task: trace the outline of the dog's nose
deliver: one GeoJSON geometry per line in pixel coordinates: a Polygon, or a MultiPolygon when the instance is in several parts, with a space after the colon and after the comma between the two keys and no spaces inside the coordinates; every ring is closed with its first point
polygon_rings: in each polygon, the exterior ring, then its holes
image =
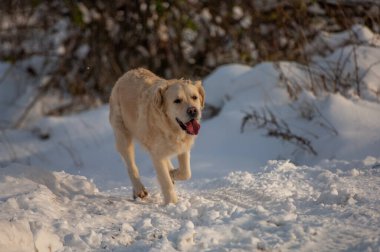
{"type": "Polygon", "coordinates": [[[187,110],[187,114],[188,114],[190,118],[196,118],[198,114],[198,110],[194,107],[189,107],[187,110]]]}

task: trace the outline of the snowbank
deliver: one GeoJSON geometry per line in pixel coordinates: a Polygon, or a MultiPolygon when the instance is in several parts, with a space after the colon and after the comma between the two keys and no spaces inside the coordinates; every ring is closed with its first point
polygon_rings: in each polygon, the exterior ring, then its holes
{"type": "Polygon", "coordinates": [[[225,154],[217,160],[222,170],[224,166],[232,167],[235,163],[239,169],[250,170],[244,160],[249,159],[249,163],[260,166],[270,159],[290,159],[294,162],[306,164],[316,164],[323,159],[361,159],[368,155],[377,156],[380,148],[380,136],[378,135],[380,119],[380,85],[378,73],[380,72],[380,48],[375,46],[379,37],[363,26],[354,26],[352,30],[332,36],[331,40],[336,42],[333,53],[325,57],[316,57],[309,66],[302,65],[291,62],[263,63],[248,70],[246,66],[230,65],[221,67],[204,80],[207,97],[206,102],[222,110],[217,116],[208,121],[195,148],[198,157],[204,153],[215,156],[219,153],[225,154]],[[261,116],[272,114],[275,119],[283,128],[276,127],[277,132],[288,134],[283,138],[269,138],[268,128],[259,128],[252,119],[243,127],[243,116],[255,113],[261,116]],[[304,141],[308,141],[310,146],[285,139],[290,136],[302,136],[304,141]],[[352,33],[360,40],[361,45],[346,45],[352,33]],[[234,73],[231,78],[226,78],[223,72],[234,73]],[[224,131],[216,130],[222,126],[224,131]]]}
{"type": "Polygon", "coordinates": [[[60,224],[60,222],[67,222],[62,214],[67,210],[71,209],[69,204],[73,200],[80,200],[79,198],[92,196],[96,194],[98,190],[93,183],[89,182],[85,177],[69,175],[63,172],[49,172],[33,167],[14,164],[0,170],[0,185],[1,213],[0,223],[2,227],[0,234],[0,251],[31,251],[35,250],[42,251],[57,251],[63,247],[62,238],[55,230],[60,224]]]}

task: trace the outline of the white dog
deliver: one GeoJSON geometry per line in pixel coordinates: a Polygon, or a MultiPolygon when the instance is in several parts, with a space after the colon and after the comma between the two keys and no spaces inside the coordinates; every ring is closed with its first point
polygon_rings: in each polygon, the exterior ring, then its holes
{"type": "Polygon", "coordinates": [[[126,164],[129,176],[133,186],[133,197],[145,198],[148,193],[140,180],[138,168],[135,163],[133,140],[137,139],[149,153],[154,165],[164,198],[165,204],[177,202],[177,196],[174,190],[174,180],[186,180],[191,177],[190,162],[190,151],[200,127],[201,111],[204,106],[205,93],[200,81],[193,82],[181,79],[166,80],[159,77],[147,70],[139,68],[127,72],[118,80],[113,88],[110,99],[110,122],[113,128],[116,141],[116,147],[126,164]],[[174,155],[178,155],[179,169],[174,169],[170,160],[174,155]]]}

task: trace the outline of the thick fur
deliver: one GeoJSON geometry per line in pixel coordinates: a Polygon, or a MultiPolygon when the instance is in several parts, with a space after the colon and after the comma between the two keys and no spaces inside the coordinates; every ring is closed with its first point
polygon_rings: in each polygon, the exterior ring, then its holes
{"type": "Polygon", "coordinates": [[[137,139],[149,153],[154,165],[164,198],[165,204],[177,202],[177,196],[174,190],[174,180],[186,180],[191,177],[190,160],[190,151],[195,139],[195,135],[188,134],[180,126],[177,119],[185,123],[191,119],[186,112],[189,107],[195,107],[199,112],[195,120],[199,122],[204,104],[205,94],[200,81],[194,82],[187,80],[166,80],[159,77],[147,70],[139,68],[127,72],[118,80],[113,88],[110,99],[110,122],[114,131],[117,149],[125,162],[133,187],[134,197],[143,198],[147,196],[147,192],[140,180],[138,168],[135,162],[133,141],[137,139]],[[176,154],[178,158],[179,168],[175,170],[170,160],[176,154]],[[180,103],[174,101],[180,99],[180,103]]]}

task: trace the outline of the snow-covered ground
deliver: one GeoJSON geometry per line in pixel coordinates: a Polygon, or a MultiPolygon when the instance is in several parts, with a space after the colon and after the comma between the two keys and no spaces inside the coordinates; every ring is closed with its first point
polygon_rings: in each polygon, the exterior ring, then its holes
{"type": "Polygon", "coordinates": [[[253,251],[257,250],[308,251],[378,251],[380,244],[380,213],[379,209],[380,173],[379,160],[371,158],[356,162],[325,162],[317,167],[297,166],[288,161],[271,161],[255,173],[238,171],[231,172],[228,176],[211,179],[199,179],[178,185],[180,201],[177,205],[162,206],[157,185],[148,186],[151,193],[148,201],[131,201],[131,187],[123,187],[108,191],[99,192],[94,183],[84,177],[63,172],[49,172],[33,167],[14,164],[2,170],[0,179],[1,211],[0,251],[33,251],[34,246],[40,251],[87,251],[174,251],[178,250],[201,251],[253,251]]]}
{"type": "MultiPolygon", "coordinates": [[[[199,136],[192,152],[192,180],[176,183],[179,199],[179,204],[163,206],[159,188],[150,159],[141,149],[137,150],[136,160],[149,194],[148,200],[133,201],[130,183],[124,165],[114,149],[114,139],[108,120],[108,107],[104,106],[94,110],[66,117],[48,117],[37,120],[22,129],[7,129],[0,131],[0,251],[254,251],[258,250],[277,251],[380,251],[380,75],[380,52],[378,36],[364,27],[356,26],[349,32],[337,34],[324,34],[309,46],[308,50],[327,46],[331,51],[329,55],[315,57],[309,67],[290,62],[263,63],[252,68],[236,64],[222,66],[204,80],[208,104],[220,111],[218,115],[203,122],[199,136]],[[266,116],[267,121],[275,118],[277,125],[264,123],[246,115],[266,116]],[[346,45],[353,35],[361,45],[346,45]],[[273,137],[273,131],[288,134],[281,139],[273,137]],[[303,142],[289,136],[302,136],[303,142]],[[243,127],[243,117],[248,119],[243,127]]],[[[3,110],[6,117],[10,110],[3,110]]]]}

